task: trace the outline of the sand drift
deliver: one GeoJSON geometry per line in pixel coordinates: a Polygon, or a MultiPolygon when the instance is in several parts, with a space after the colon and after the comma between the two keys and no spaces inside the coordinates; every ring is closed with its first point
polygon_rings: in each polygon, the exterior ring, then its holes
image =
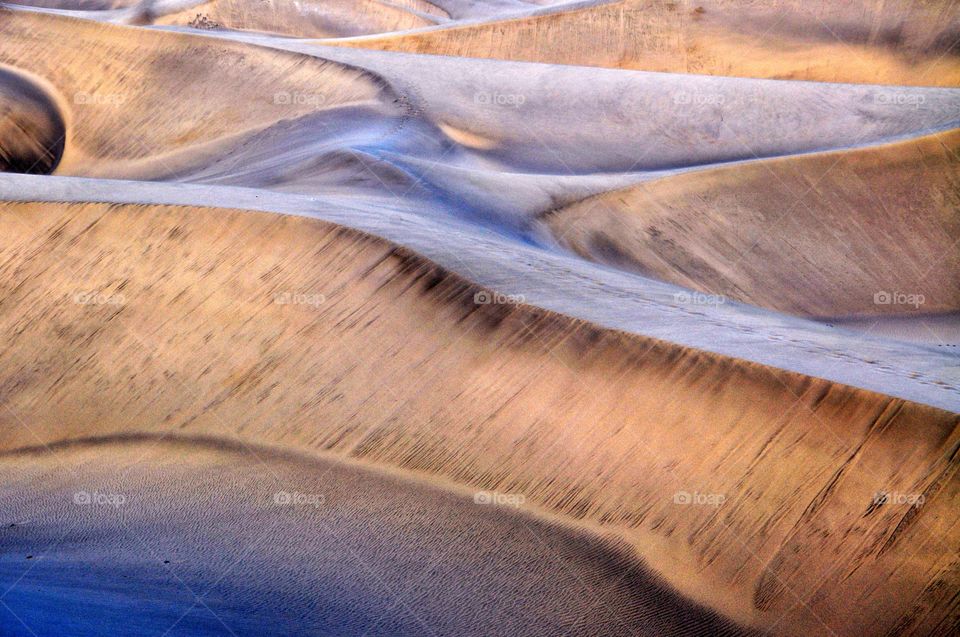
{"type": "Polygon", "coordinates": [[[960,412],[960,87],[952,39],[960,27],[948,3],[729,3],[364,0],[360,2],[40,2],[0,7],[0,631],[14,635],[785,635],[946,635],[957,629],[960,412]]]}

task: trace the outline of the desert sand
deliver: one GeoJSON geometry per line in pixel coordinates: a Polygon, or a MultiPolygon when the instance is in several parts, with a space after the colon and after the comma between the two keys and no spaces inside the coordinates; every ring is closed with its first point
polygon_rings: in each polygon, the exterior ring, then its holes
{"type": "Polygon", "coordinates": [[[213,2],[38,2],[0,9],[0,633],[14,635],[854,635],[947,635],[957,630],[960,605],[957,451],[960,447],[960,258],[958,12],[952,3],[679,3],[434,0],[293,3],[213,2]]]}
{"type": "Polygon", "coordinates": [[[942,313],[960,310],[960,252],[956,249],[960,236],[960,131],[954,130],[887,145],[763,161],[666,177],[597,196],[545,214],[542,220],[559,242],[582,255],[677,284],[791,314],[825,317],[942,313]],[[873,294],[908,290],[925,298],[921,308],[890,303],[877,305],[873,294]]]}
{"type": "Polygon", "coordinates": [[[924,2],[875,0],[839,3],[828,0],[776,0],[760,3],[731,0],[597,0],[566,5],[559,10],[465,24],[438,25],[417,31],[337,40],[339,45],[454,56],[504,59],[645,70],[748,77],[923,86],[956,86],[960,81],[955,41],[960,35],[960,23],[954,3],[947,1],[924,2]]]}

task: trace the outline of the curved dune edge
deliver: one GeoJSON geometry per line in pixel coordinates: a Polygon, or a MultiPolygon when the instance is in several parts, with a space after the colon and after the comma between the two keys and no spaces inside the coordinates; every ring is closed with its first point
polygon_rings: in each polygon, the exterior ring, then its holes
{"type": "Polygon", "coordinates": [[[17,70],[0,65],[0,172],[11,172],[31,174],[50,174],[56,169],[62,158],[67,132],[67,120],[62,100],[50,86],[38,78],[32,77],[17,70]]]}
{"type": "MultiPolygon", "coordinates": [[[[385,81],[373,74],[333,62],[287,52],[261,49],[227,41],[196,38],[190,35],[148,30],[0,8],[1,63],[44,79],[64,95],[72,120],[58,174],[122,175],[138,162],[160,157],[163,170],[175,173],[179,165],[172,158],[164,164],[162,155],[193,147],[197,149],[189,161],[202,161],[204,147],[218,141],[243,140],[244,135],[331,109],[362,106],[386,117],[403,117],[404,106],[396,102],[385,81]]],[[[209,157],[211,163],[223,157],[209,157]]]]}
{"type": "Polygon", "coordinates": [[[960,417],[940,410],[808,377],[607,330],[521,304],[476,304],[479,288],[388,242],[310,219],[216,209],[130,205],[5,203],[1,210],[0,325],[1,450],[131,431],[239,437],[246,442],[321,453],[451,481],[468,488],[523,495],[534,507],[623,537],[679,591],[742,622],[780,634],[809,634],[827,624],[839,635],[928,634],[958,609],[946,592],[958,586],[949,551],[960,531],[948,523],[960,497],[955,473],[960,417]],[[923,495],[923,507],[873,503],[877,492],[923,495]],[[721,506],[676,504],[684,492],[721,506]]]}
{"type": "Polygon", "coordinates": [[[654,71],[851,83],[939,86],[960,86],[960,58],[949,49],[960,36],[960,20],[949,4],[921,6],[908,0],[863,0],[855,3],[813,2],[806,0],[784,0],[747,7],[725,0],[674,1],[670,0],[623,0],[616,2],[547,14],[475,24],[434,27],[416,32],[325,40],[325,44],[451,56],[487,58],[654,71]]]}
{"type": "Polygon", "coordinates": [[[52,632],[56,621],[62,633],[100,635],[112,629],[128,634],[155,634],[172,625],[193,635],[222,633],[220,620],[236,635],[275,634],[295,616],[297,633],[359,635],[378,629],[375,634],[550,635],[561,627],[566,635],[744,635],[749,633],[676,595],[638,561],[620,539],[597,537],[563,521],[547,519],[520,508],[477,504],[473,494],[354,463],[324,459],[274,448],[255,447],[232,438],[130,434],[12,450],[0,454],[0,471],[3,532],[0,536],[0,581],[5,583],[5,603],[35,632],[52,632]],[[105,583],[121,578],[137,589],[142,611],[132,618],[115,612],[126,596],[105,583]],[[207,607],[194,614],[184,613],[184,588],[203,594],[207,607]],[[72,612],[52,618],[43,613],[44,602],[72,612]],[[53,542],[68,527],[74,541],[53,542]],[[28,573],[22,573],[25,555],[36,561],[28,573]]]}
{"type": "Polygon", "coordinates": [[[539,221],[559,244],[586,258],[701,291],[792,314],[813,317],[902,315],[909,316],[955,312],[960,304],[960,129],[887,145],[725,166],[669,177],[602,194],[545,214],[539,221]],[[893,298],[893,294],[916,296],[916,304],[893,298]]]}

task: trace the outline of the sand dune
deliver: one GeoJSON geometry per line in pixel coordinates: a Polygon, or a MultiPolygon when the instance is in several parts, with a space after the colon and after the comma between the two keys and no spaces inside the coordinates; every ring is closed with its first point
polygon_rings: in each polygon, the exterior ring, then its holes
{"type": "Polygon", "coordinates": [[[0,635],[142,635],[619,635],[938,636],[958,631],[960,366],[955,344],[960,314],[960,64],[960,9],[954,1],[777,2],[544,0],[26,0],[35,7],[0,7],[0,174],[0,189],[0,635]]]}
{"type": "Polygon", "coordinates": [[[129,8],[139,4],[141,0],[18,0],[15,2],[10,2],[6,4],[53,9],[58,9],[74,11],[106,11],[129,8]]]}
{"type": "Polygon", "coordinates": [[[255,5],[234,0],[16,0],[10,4],[70,11],[103,12],[120,13],[125,20],[132,16],[142,24],[193,24],[196,28],[241,29],[312,37],[377,33],[417,28],[450,20],[481,19],[537,13],[547,7],[589,4],[582,0],[326,0],[294,4],[288,0],[272,0],[255,5]]]}
{"type": "Polygon", "coordinates": [[[668,177],[597,196],[543,216],[542,222],[558,242],[583,256],[694,289],[793,314],[827,317],[956,312],[960,306],[960,131],[956,130],[890,145],[757,162],[668,177]],[[899,299],[898,295],[917,297],[915,303],[899,299]]]}
{"type": "Polygon", "coordinates": [[[240,35],[202,38],[151,31],[132,44],[130,28],[81,22],[58,16],[12,12],[0,27],[10,43],[0,54],[1,61],[51,83],[71,122],[59,174],[119,178],[194,181],[309,192],[316,188],[352,188],[421,193],[426,186],[474,214],[507,223],[513,231],[544,210],[646,178],[636,173],[878,142],[957,124],[958,91],[917,89],[915,105],[890,104],[888,89],[639,73],[619,73],[465,60],[424,59],[302,45],[285,38],[257,39],[275,50],[243,46],[240,35]],[[458,185],[467,173],[483,184],[509,179],[518,185],[517,211],[497,198],[504,189],[486,187],[466,192],[458,185]],[[78,71],[96,63],[101,50],[108,50],[116,63],[101,76],[78,71]],[[509,108],[492,101],[503,96],[523,97],[523,103],[509,108]],[[683,102],[712,95],[711,104],[683,102]],[[180,74],[181,60],[196,72],[180,74]],[[39,56],[39,50],[56,51],[56,56],[39,56]],[[599,121],[583,114],[599,111],[599,121]],[[48,64],[52,57],[69,63],[48,64]]]}
{"type": "MultiPolygon", "coordinates": [[[[471,498],[366,470],[212,439],[124,437],[50,449],[38,448],[5,455],[0,467],[3,530],[0,534],[0,580],[10,591],[3,600],[29,625],[57,626],[59,634],[94,635],[137,630],[182,635],[245,635],[486,634],[541,635],[553,629],[574,627],[580,635],[685,635],[697,632],[719,635],[745,634],[669,592],[620,546],[599,544],[591,536],[514,511],[476,505],[471,498]],[[129,593],[110,584],[121,580],[145,599],[143,612],[129,617],[129,593]],[[22,577],[23,564],[34,566],[22,577]]],[[[33,636],[19,625],[4,634],[33,636]]]]}
{"type": "Polygon", "coordinates": [[[463,277],[506,295],[520,296],[530,304],[619,331],[649,336],[681,345],[822,378],[953,411],[960,407],[960,370],[950,352],[847,331],[823,323],[784,315],[740,303],[705,304],[692,302],[686,289],[588,261],[562,250],[548,250],[521,239],[511,239],[492,228],[466,223],[431,209],[424,200],[371,193],[339,193],[331,196],[299,195],[265,190],[198,184],[143,182],[23,175],[0,175],[0,186],[10,201],[89,202],[219,207],[226,203],[240,209],[302,216],[369,232],[410,248],[463,277]]]}
{"type": "Polygon", "coordinates": [[[839,3],[828,0],[779,0],[767,3],[744,3],[727,0],[678,1],[668,0],[625,0],[513,19],[431,28],[416,32],[338,40],[330,44],[452,56],[477,57],[687,73],[859,83],[952,86],[960,85],[960,66],[954,45],[960,36],[960,23],[954,3],[948,0],[920,3],[905,0],[867,0],[839,3]]]}
{"type": "Polygon", "coordinates": [[[138,163],[153,162],[153,173],[177,171],[177,158],[164,156],[193,146],[190,162],[213,162],[223,157],[204,154],[204,145],[220,142],[220,154],[242,144],[248,135],[281,122],[349,107],[376,112],[386,118],[403,116],[403,109],[386,96],[383,84],[371,75],[333,63],[277,52],[264,52],[228,42],[206,41],[199,45],[185,35],[140,31],[134,40],[128,28],[44,15],[0,10],[0,33],[4,39],[0,62],[44,79],[55,88],[71,113],[64,154],[58,173],[115,176],[137,171],[138,163]],[[107,59],[98,75],[89,72],[90,65],[107,59]]]}
{"type": "Polygon", "coordinates": [[[324,47],[260,38],[256,41],[360,66],[385,78],[429,118],[496,143],[482,155],[502,165],[519,166],[511,172],[543,172],[558,174],[669,169],[870,144],[960,126],[960,92],[956,89],[912,89],[799,82],[775,82],[726,77],[649,73],[424,56],[324,47]]]}
{"type": "Polygon", "coordinates": [[[311,220],[212,209],[94,205],[6,204],[3,213],[3,302],[0,308],[3,351],[4,450],[93,436],[133,433],[207,435],[355,459],[477,489],[523,495],[532,507],[623,538],[687,597],[723,610],[732,619],[781,634],[812,634],[825,622],[838,634],[926,634],[957,610],[938,591],[957,585],[943,547],[956,542],[956,527],[948,521],[958,496],[952,458],[957,442],[957,415],[868,392],[598,328],[525,306],[476,304],[477,287],[380,240],[311,220]],[[923,508],[870,504],[877,492],[924,494],[923,508]],[[720,507],[676,504],[680,492],[725,498],[720,507]],[[909,451],[899,443],[909,431],[909,451]],[[256,258],[243,249],[256,243],[256,258]]]}

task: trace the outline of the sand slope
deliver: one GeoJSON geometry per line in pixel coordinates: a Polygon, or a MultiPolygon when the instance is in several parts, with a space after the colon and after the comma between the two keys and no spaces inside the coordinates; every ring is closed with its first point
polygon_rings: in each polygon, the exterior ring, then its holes
{"type": "Polygon", "coordinates": [[[663,178],[594,197],[543,215],[542,222],[559,243],[585,257],[687,287],[792,314],[827,317],[943,313],[960,308],[960,133],[956,130],[889,145],[728,166],[663,178]],[[894,293],[917,296],[918,304],[892,298],[894,293]]]}
{"type": "Polygon", "coordinates": [[[425,212],[422,200],[346,193],[320,197],[214,185],[110,180],[1,174],[0,185],[10,201],[28,201],[222,207],[226,203],[238,209],[304,216],[368,232],[412,249],[466,279],[506,294],[521,295],[528,303],[615,330],[652,337],[698,349],[822,378],[953,411],[960,409],[960,373],[955,352],[844,330],[816,321],[793,317],[730,301],[719,305],[692,304],[687,289],[589,261],[563,250],[548,250],[526,241],[509,239],[496,230],[425,212]]]}
{"type": "Polygon", "coordinates": [[[432,186],[450,208],[500,209],[499,218],[511,216],[497,196],[505,187],[470,188],[464,170],[486,183],[516,182],[519,190],[545,191],[546,196],[518,202],[518,211],[528,216],[593,193],[623,187],[625,179],[643,178],[636,173],[874,143],[956,125],[960,91],[916,88],[915,104],[888,103],[905,95],[884,88],[590,70],[473,60],[425,59],[310,46],[285,38],[255,38],[274,50],[242,44],[243,33],[195,37],[16,11],[7,14],[1,27],[9,43],[0,56],[14,71],[42,78],[59,98],[61,116],[68,121],[66,151],[57,173],[116,178],[182,180],[312,192],[317,188],[366,188],[401,194],[432,186]],[[110,52],[113,62],[101,75],[80,71],[96,64],[102,49],[110,52]],[[513,106],[497,103],[504,96],[523,101],[513,106]],[[596,173],[611,174],[606,185],[596,173]]]}
{"type": "Polygon", "coordinates": [[[477,288],[404,250],[379,240],[312,220],[210,209],[106,205],[4,204],[0,316],[4,449],[85,437],[136,432],[208,435],[356,459],[478,489],[525,495],[530,506],[624,538],[682,593],[775,634],[820,634],[825,623],[838,634],[933,634],[956,612],[956,602],[942,593],[958,585],[948,547],[955,545],[957,415],[864,391],[610,331],[525,306],[476,304],[477,288]],[[923,507],[873,503],[877,492],[923,495],[923,507]],[[679,492],[726,498],[720,507],[674,503],[679,492]]]}
{"type": "Polygon", "coordinates": [[[308,2],[295,2],[291,0],[270,0],[266,2],[248,2],[240,0],[210,0],[171,14],[161,15],[153,19],[148,15],[139,17],[141,21],[153,24],[184,25],[197,24],[197,16],[224,29],[263,31],[297,37],[341,37],[406,30],[433,25],[448,17],[442,9],[424,0],[327,0],[308,2]]]}
{"type": "Polygon", "coordinates": [[[136,31],[126,28],[46,15],[0,10],[0,32],[6,45],[0,51],[0,62],[44,79],[56,89],[63,110],[70,116],[65,152],[58,172],[65,174],[79,172],[109,176],[137,173],[138,162],[154,162],[139,172],[150,175],[175,172],[184,163],[211,163],[239,146],[253,133],[281,123],[349,108],[370,110],[388,118],[401,116],[404,110],[385,94],[385,86],[373,76],[332,63],[296,55],[263,51],[228,42],[202,41],[178,34],[136,31]],[[215,157],[204,147],[218,143],[215,157]],[[174,153],[193,149],[185,158],[174,153]]]}
{"type": "Polygon", "coordinates": [[[875,305],[877,292],[924,296],[915,312],[948,339],[957,326],[959,90],[906,85],[958,85],[956,2],[730,3],[362,0],[307,3],[169,0],[147,3],[36,0],[80,11],[0,10],[0,168],[55,175],[0,175],[0,586],[0,632],[7,634],[166,634],[507,635],[944,635],[960,630],[959,543],[960,368],[955,350],[898,335],[916,328],[899,304],[875,305]],[[611,66],[607,69],[406,54],[357,46],[611,66]],[[277,492],[322,495],[324,507],[277,508],[277,492]],[[131,507],[88,506],[74,498],[89,492],[124,494],[131,507]],[[731,296],[702,303],[687,287],[731,296]],[[756,79],[772,77],[858,82],[862,85],[756,79]],[[206,11],[206,29],[183,26],[206,11]]]}
{"type": "Polygon", "coordinates": [[[411,33],[338,40],[330,44],[453,56],[480,57],[659,71],[859,83],[952,86],[960,85],[960,66],[955,45],[960,36],[960,19],[954,2],[947,0],[919,3],[908,0],[862,0],[839,3],[828,0],[780,0],[763,3],[745,3],[728,0],[677,1],[669,0],[623,0],[580,8],[506,20],[434,28],[411,33]]]}
{"type": "Polygon", "coordinates": [[[669,592],[621,547],[510,509],[476,505],[471,498],[366,470],[215,439],[121,437],[47,449],[37,447],[3,455],[0,470],[3,529],[0,533],[0,573],[6,608],[0,608],[5,635],[32,636],[31,630],[70,635],[139,634],[198,635],[492,635],[545,636],[553,634],[634,635],[745,634],[669,592]],[[139,600],[137,613],[128,613],[133,590],[139,600]],[[8,609],[27,625],[17,624],[8,609]]]}

